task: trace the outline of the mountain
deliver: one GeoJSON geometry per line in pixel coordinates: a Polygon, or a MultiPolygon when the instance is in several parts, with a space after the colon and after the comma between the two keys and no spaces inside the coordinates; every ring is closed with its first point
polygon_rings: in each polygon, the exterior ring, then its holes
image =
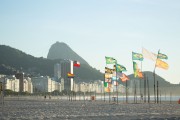
{"type": "Polygon", "coordinates": [[[9,47],[10,46],[0,45],[0,52],[1,56],[0,61],[0,73],[3,74],[14,74],[18,71],[22,71],[29,74],[36,75],[34,74],[47,75],[52,76],[53,74],[53,67],[56,62],[56,60],[50,60],[40,57],[42,58],[37,58],[27,54],[17,49],[9,47]]]}
{"type": "MultiPolygon", "coordinates": [[[[58,59],[54,60],[43,58],[42,57],[38,58],[31,55],[29,55],[19,50],[8,46],[2,45],[0,45],[0,56],[1,54],[0,61],[0,74],[4,74],[9,75],[15,74],[18,71],[22,71],[32,76],[42,75],[45,76],[47,75],[53,77],[54,73],[54,64],[58,63],[63,59],[58,59]]],[[[81,67],[77,69],[76,67],[75,69],[75,73],[79,78],[79,80],[87,82],[91,80],[96,80],[103,79],[103,74],[94,68],[93,68],[90,66],[84,61],[85,64],[81,64],[81,67]]],[[[82,58],[81,60],[83,60],[82,58]]]]}
{"type": "Polygon", "coordinates": [[[81,57],[75,52],[66,44],[62,42],[55,42],[57,43],[53,44],[49,50],[47,57],[47,59],[55,60],[56,59],[69,59],[78,61],[82,64],[84,64],[88,65],[88,63],[81,57]]]}

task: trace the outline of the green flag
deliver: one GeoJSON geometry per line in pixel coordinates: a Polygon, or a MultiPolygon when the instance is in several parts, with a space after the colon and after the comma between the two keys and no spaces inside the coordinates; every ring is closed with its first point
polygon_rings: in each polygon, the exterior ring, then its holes
{"type": "Polygon", "coordinates": [[[108,83],[106,82],[104,82],[104,87],[108,87],[108,83]]]}
{"type": "Polygon", "coordinates": [[[158,55],[157,58],[160,59],[168,59],[168,56],[159,52],[158,51],[158,55]]]}
{"type": "Polygon", "coordinates": [[[143,55],[138,53],[132,52],[132,60],[138,60],[143,61],[144,57],[143,59],[143,55]]]}
{"type": "Polygon", "coordinates": [[[123,65],[117,64],[113,66],[117,69],[117,72],[127,71],[125,67],[123,65]]]}
{"type": "Polygon", "coordinates": [[[114,58],[110,57],[105,57],[106,61],[106,64],[115,64],[116,62],[116,60],[114,58]]]}
{"type": "Polygon", "coordinates": [[[134,77],[137,77],[138,75],[138,68],[137,63],[133,61],[133,67],[134,73],[134,77]]]}

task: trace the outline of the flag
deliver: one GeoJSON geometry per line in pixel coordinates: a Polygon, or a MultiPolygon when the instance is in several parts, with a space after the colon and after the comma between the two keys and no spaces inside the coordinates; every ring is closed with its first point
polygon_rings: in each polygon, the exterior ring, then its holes
{"type": "Polygon", "coordinates": [[[106,61],[106,64],[115,64],[116,62],[116,60],[114,58],[110,57],[105,57],[106,61]]]}
{"type": "Polygon", "coordinates": [[[142,51],[143,57],[149,59],[153,61],[156,61],[157,57],[157,55],[151,52],[150,52],[144,48],[142,48],[142,51]]]}
{"type": "Polygon", "coordinates": [[[142,72],[139,70],[138,71],[138,76],[139,78],[143,78],[144,77],[142,72]]]}
{"type": "Polygon", "coordinates": [[[69,78],[74,78],[74,74],[73,74],[69,72],[67,74],[68,79],[69,78]]]}
{"type": "Polygon", "coordinates": [[[137,77],[138,75],[138,68],[137,63],[133,61],[133,67],[134,73],[134,77],[137,77]]]}
{"type": "Polygon", "coordinates": [[[117,70],[117,72],[127,71],[125,67],[123,65],[117,64],[113,66],[115,67],[114,68],[118,69],[117,70]]]}
{"type": "Polygon", "coordinates": [[[114,76],[111,78],[113,82],[114,81],[115,81],[119,79],[118,77],[114,76]]]}
{"type": "Polygon", "coordinates": [[[76,61],[74,61],[74,66],[76,67],[80,67],[80,62],[76,61]]]}
{"type": "Polygon", "coordinates": [[[105,88],[105,92],[110,92],[110,88],[106,87],[105,88]]]}
{"type": "Polygon", "coordinates": [[[157,67],[167,70],[169,67],[169,65],[165,62],[159,59],[157,59],[156,63],[156,67],[157,67]]]}
{"type": "Polygon", "coordinates": [[[105,67],[105,73],[114,74],[112,73],[116,70],[112,69],[111,69],[107,67],[105,67]]]}
{"type": "Polygon", "coordinates": [[[106,73],[105,74],[105,78],[111,78],[112,76],[112,74],[106,73]]]}
{"type": "Polygon", "coordinates": [[[111,88],[112,86],[112,84],[110,83],[108,83],[108,87],[111,88]]]}
{"type": "Polygon", "coordinates": [[[113,81],[109,78],[105,78],[105,82],[111,83],[113,81]]]}
{"type": "Polygon", "coordinates": [[[126,76],[123,72],[121,77],[120,77],[123,83],[124,82],[126,81],[130,79],[128,78],[130,77],[126,76]]]}
{"type": "Polygon", "coordinates": [[[106,82],[104,82],[104,87],[108,87],[108,83],[106,82]]]}
{"type": "Polygon", "coordinates": [[[168,56],[159,52],[158,51],[158,55],[157,58],[160,59],[168,59],[168,56]]]}
{"type": "Polygon", "coordinates": [[[114,83],[114,86],[118,86],[118,82],[116,81],[112,82],[114,83]]]}
{"type": "Polygon", "coordinates": [[[143,59],[143,55],[138,53],[132,52],[132,60],[138,60],[143,61],[144,57],[143,59]]]}

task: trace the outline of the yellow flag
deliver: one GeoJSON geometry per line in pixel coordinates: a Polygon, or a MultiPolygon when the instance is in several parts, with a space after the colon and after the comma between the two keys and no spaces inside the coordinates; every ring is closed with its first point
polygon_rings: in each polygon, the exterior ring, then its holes
{"type": "Polygon", "coordinates": [[[105,90],[105,92],[110,92],[110,88],[108,87],[106,87],[105,90]]]}
{"type": "Polygon", "coordinates": [[[157,67],[167,70],[169,67],[169,65],[165,62],[159,59],[157,59],[156,63],[156,67],[157,67]]]}

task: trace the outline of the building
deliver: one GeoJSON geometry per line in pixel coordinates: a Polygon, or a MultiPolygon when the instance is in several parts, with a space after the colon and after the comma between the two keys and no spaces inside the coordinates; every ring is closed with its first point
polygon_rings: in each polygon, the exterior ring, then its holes
{"type": "Polygon", "coordinates": [[[61,91],[64,90],[64,78],[60,78],[61,84],[61,91]]]}
{"type": "Polygon", "coordinates": [[[48,76],[43,76],[39,77],[34,77],[33,76],[32,81],[34,88],[34,92],[52,92],[56,90],[60,92],[61,92],[61,84],[53,79],[52,79],[48,76]]]}
{"type": "Polygon", "coordinates": [[[27,77],[25,77],[23,81],[24,85],[23,84],[24,88],[23,90],[24,92],[33,93],[33,87],[32,83],[31,78],[27,77]]]}
{"type": "Polygon", "coordinates": [[[61,65],[58,63],[54,65],[54,76],[57,81],[61,76],[61,65]]]}
{"type": "MultiPolygon", "coordinates": [[[[20,85],[19,87],[20,83],[19,82],[21,81],[14,76],[7,76],[5,79],[5,89],[7,89],[11,90],[15,92],[20,92],[20,85]]],[[[33,88],[31,80],[31,78],[27,77],[28,78],[24,78],[22,84],[23,82],[23,88],[21,92],[24,92],[33,93],[33,88]]]]}
{"type": "Polygon", "coordinates": [[[61,76],[64,80],[64,89],[67,90],[71,90],[72,92],[73,88],[73,78],[69,78],[68,79],[67,74],[69,71],[72,75],[73,73],[73,61],[69,60],[65,60],[61,61],[60,65],[61,63],[61,76]]]}
{"type": "Polygon", "coordinates": [[[9,76],[5,77],[5,89],[11,90],[15,92],[19,92],[20,88],[19,90],[19,79],[15,79],[17,78],[14,76],[9,76]]]}
{"type": "Polygon", "coordinates": [[[22,92],[25,92],[23,91],[24,87],[24,82],[23,84],[24,77],[24,73],[18,73],[16,74],[15,75],[15,76],[18,80],[19,78],[19,90],[20,94],[22,92]]]}

